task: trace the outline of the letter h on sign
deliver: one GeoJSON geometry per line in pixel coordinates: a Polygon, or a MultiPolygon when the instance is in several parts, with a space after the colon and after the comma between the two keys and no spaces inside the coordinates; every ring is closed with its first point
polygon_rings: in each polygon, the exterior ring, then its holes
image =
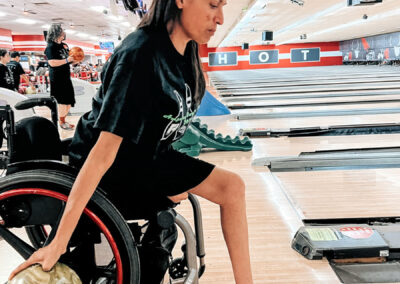
{"type": "Polygon", "coordinates": [[[237,64],[237,52],[217,52],[215,53],[209,53],[209,61],[208,63],[210,67],[215,66],[236,66],[237,64]]]}

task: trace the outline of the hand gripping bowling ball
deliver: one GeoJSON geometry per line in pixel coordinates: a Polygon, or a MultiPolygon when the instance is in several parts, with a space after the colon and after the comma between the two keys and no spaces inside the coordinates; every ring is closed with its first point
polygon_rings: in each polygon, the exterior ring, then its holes
{"type": "Polygon", "coordinates": [[[61,263],[57,263],[49,272],[44,272],[41,266],[37,264],[29,267],[20,272],[11,280],[6,284],[53,284],[57,283],[68,284],[82,284],[82,283],[77,274],[71,269],[66,265],[61,263]]]}
{"type": "Polygon", "coordinates": [[[69,55],[73,57],[75,61],[82,61],[84,58],[84,52],[81,47],[76,46],[74,47],[72,47],[69,52],[69,55]]]}

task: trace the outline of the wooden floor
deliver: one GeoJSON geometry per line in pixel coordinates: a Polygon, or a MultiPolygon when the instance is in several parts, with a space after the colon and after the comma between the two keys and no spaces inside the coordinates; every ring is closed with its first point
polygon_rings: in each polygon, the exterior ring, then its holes
{"type": "MultiPolygon", "coordinates": [[[[303,151],[386,146],[400,146],[400,134],[387,135],[341,136],[289,138],[267,138],[253,139],[253,152],[222,152],[210,151],[202,153],[199,158],[238,173],[245,181],[252,264],[255,283],[340,283],[326,260],[318,261],[307,260],[291,249],[290,244],[293,236],[302,223],[302,218],[321,218],[383,216],[399,216],[400,186],[398,180],[400,169],[361,170],[283,173],[271,173],[266,167],[251,167],[252,160],[267,156],[296,155],[303,151]]],[[[202,122],[207,123],[210,128],[226,135],[237,135],[240,128],[257,127],[273,128],[379,122],[399,122],[400,114],[384,114],[359,116],[287,118],[238,121],[229,116],[211,117],[201,117],[202,122]]],[[[218,207],[204,200],[200,200],[202,205],[206,253],[206,271],[200,283],[230,284],[234,283],[228,255],[220,228],[218,207]]],[[[0,241],[0,282],[5,281],[8,274],[20,260],[4,241],[0,241]]],[[[179,212],[191,221],[191,210],[188,202],[183,202],[178,208],[179,212]]],[[[252,75],[268,76],[260,71],[251,71],[252,75]]],[[[241,78],[233,72],[227,72],[222,75],[229,79],[229,74],[241,78]]],[[[294,75],[302,70],[292,69],[287,71],[294,75]]],[[[314,72],[309,68],[303,72],[308,76],[314,72]]],[[[67,137],[73,134],[64,130],[61,135],[67,137]]],[[[326,74],[333,74],[337,71],[327,68],[326,74]]],[[[385,69],[385,73],[392,73],[393,69],[385,69]]],[[[67,117],[75,122],[78,117],[67,117]]],[[[339,71],[347,66],[335,67],[339,71]]]]}

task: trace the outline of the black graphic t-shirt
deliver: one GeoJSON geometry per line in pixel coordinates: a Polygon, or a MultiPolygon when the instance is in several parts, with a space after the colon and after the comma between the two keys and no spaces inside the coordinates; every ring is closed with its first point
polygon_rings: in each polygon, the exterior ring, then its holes
{"type": "Polygon", "coordinates": [[[196,112],[197,107],[194,103],[192,96],[194,92],[194,81],[191,68],[189,47],[184,56],[178,53],[172,43],[166,30],[156,31],[144,28],[128,35],[105,65],[102,74],[102,84],[92,103],[92,110],[84,115],[79,122],[71,147],[70,156],[72,161],[82,164],[95,143],[101,131],[108,131],[124,138],[113,166],[139,161],[154,160],[162,152],[168,150],[171,143],[181,138],[196,112]]]}
{"type": "Polygon", "coordinates": [[[7,65],[7,67],[11,70],[14,82],[14,87],[17,91],[19,88],[20,80],[20,76],[24,74],[25,74],[25,72],[20,63],[16,61],[12,60],[7,65]]]}
{"type": "Polygon", "coordinates": [[[14,90],[14,82],[11,71],[9,69],[7,66],[1,63],[0,64],[0,87],[2,88],[6,88],[12,90],[14,90]]]}
{"type": "MultiPolygon", "coordinates": [[[[63,43],[58,44],[58,43],[51,41],[53,42],[48,42],[48,44],[44,52],[48,60],[57,60],[64,59],[68,58],[69,49],[67,44],[63,43]]],[[[70,69],[69,64],[63,64],[63,65],[56,67],[51,67],[49,64],[49,72],[50,80],[53,81],[55,80],[69,78],[70,76],[70,69]]]]}

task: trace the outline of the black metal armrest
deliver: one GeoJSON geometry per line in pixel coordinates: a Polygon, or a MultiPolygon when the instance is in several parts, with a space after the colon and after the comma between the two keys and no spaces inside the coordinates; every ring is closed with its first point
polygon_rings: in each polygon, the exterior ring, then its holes
{"type": "Polygon", "coordinates": [[[19,102],[15,105],[15,109],[19,110],[23,110],[37,106],[46,106],[51,110],[51,114],[53,123],[57,126],[58,119],[57,102],[55,98],[54,97],[44,96],[34,96],[36,97],[29,98],[25,100],[19,102]]]}
{"type": "Polygon", "coordinates": [[[31,97],[25,100],[18,102],[14,107],[18,110],[23,110],[37,106],[48,106],[51,110],[53,106],[57,106],[57,102],[55,98],[54,97],[44,96],[34,96],[36,97],[31,97]]]}

